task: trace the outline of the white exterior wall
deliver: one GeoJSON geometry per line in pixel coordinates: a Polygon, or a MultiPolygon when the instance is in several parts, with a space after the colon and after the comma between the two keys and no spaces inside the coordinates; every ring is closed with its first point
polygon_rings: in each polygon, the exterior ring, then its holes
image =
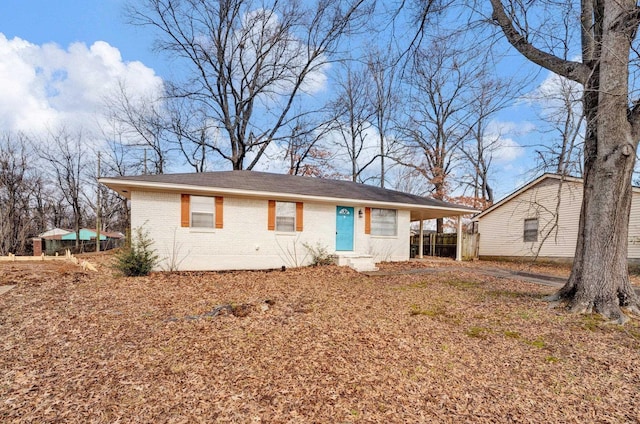
{"type": "MultiPolygon", "coordinates": [[[[143,226],[154,243],[153,247],[161,259],[158,269],[169,270],[172,262],[181,270],[220,270],[267,269],[308,265],[312,258],[303,244],[326,247],[330,253],[335,253],[336,213],[336,204],[303,202],[303,232],[287,233],[267,230],[268,200],[233,197],[223,197],[223,229],[197,229],[181,227],[181,210],[180,193],[133,191],[131,195],[131,228],[143,226]]],[[[340,206],[353,206],[355,211],[354,240],[354,253],[373,255],[376,261],[387,260],[401,261],[409,259],[409,211],[398,211],[398,237],[377,237],[364,234],[364,218],[358,218],[358,209],[364,209],[365,205],[360,206],[346,203],[340,206]]]]}
{"type": "MultiPolygon", "coordinates": [[[[574,257],[579,221],[579,217],[583,194],[582,182],[564,181],[561,187],[558,179],[548,178],[506,202],[478,220],[478,230],[480,234],[479,249],[479,256],[501,256],[522,257],[563,258],[570,259],[574,257]],[[538,218],[538,242],[524,242],[524,220],[528,218],[538,218]],[[562,191],[558,192],[560,186],[562,191]]],[[[634,190],[630,220],[628,254],[629,258],[640,258],[640,194],[634,190]]]]}

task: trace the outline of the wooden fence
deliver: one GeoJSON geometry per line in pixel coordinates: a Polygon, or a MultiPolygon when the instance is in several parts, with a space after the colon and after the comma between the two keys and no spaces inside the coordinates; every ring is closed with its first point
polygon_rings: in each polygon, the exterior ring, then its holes
{"type": "MultiPolygon", "coordinates": [[[[457,233],[430,233],[423,236],[423,256],[449,257],[456,258],[457,237],[457,233]]],[[[462,233],[462,259],[467,260],[477,258],[479,234],[474,234],[462,233]]],[[[418,257],[419,251],[419,236],[415,235],[411,237],[411,257],[418,257]]]]}
{"type": "Polygon", "coordinates": [[[48,255],[42,254],[39,256],[17,256],[10,253],[6,256],[0,256],[0,262],[35,261],[47,261],[64,260],[69,261],[73,263],[82,267],[83,269],[93,271],[97,271],[96,267],[88,261],[84,260],[80,260],[76,257],[68,250],[67,250],[64,255],[46,256],[48,255]]]}

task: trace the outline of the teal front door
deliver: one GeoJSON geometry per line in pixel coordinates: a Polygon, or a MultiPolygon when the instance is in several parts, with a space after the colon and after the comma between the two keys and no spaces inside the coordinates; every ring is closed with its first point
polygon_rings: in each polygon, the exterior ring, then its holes
{"type": "Polygon", "coordinates": [[[336,251],[353,251],[354,223],[354,207],[349,207],[337,206],[336,221],[336,251]]]}

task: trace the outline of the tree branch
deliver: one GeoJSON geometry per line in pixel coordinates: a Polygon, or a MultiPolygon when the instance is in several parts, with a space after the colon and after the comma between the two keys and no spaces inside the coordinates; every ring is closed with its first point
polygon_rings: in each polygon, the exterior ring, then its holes
{"type": "Polygon", "coordinates": [[[508,17],[500,0],[490,0],[493,11],[492,17],[495,22],[502,30],[510,44],[529,60],[557,74],[584,85],[587,81],[591,72],[589,66],[579,62],[565,60],[543,51],[535,47],[527,41],[526,37],[517,30],[514,26],[512,20],[508,17]]]}

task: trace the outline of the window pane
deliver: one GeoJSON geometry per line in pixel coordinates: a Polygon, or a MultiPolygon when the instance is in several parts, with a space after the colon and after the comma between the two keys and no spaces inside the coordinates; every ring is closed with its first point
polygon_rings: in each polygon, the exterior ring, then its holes
{"type": "Polygon", "coordinates": [[[524,224],[524,242],[536,242],[538,239],[538,218],[534,219],[525,219],[524,224]]]}
{"type": "Polygon", "coordinates": [[[214,228],[214,212],[215,208],[214,204],[215,200],[214,197],[196,196],[190,196],[191,220],[191,227],[202,228],[214,228]]]}
{"type": "Polygon", "coordinates": [[[372,208],[371,213],[371,235],[388,236],[397,236],[397,211],[390,209],[380,209],[372,208]]]}
{"type": "Polygon", "coordinates": [[[295,217],[296,204],[292,202],[282,202],[278,201],[277,203],[276,201],[276,216],[280,216],[295,217]]]}
{"type": "Polygon", "coordinates": [[[277,216],[276,219],[276,231],[280,231],[293,232],[295,231],[295,218],[289,217],[283,217],[277,216]]]}
{"type": "Polygon", "coordinates": [[[213,213],[192,212],[191,217],[191,227],[208,228],[214,228],[214,217],[213,213]]]}
{"type": "Polygon", "coordinates": [[[214,197],[191,196],[191,210],[195,212],[206,212],[213,213],[214,209],[214,197]]]}
{"type": "Polygon", "coordinates": [[[276,201],[276,231],[289,232],[295,232],[295,224],[296,208],[296,204],[292,202],[284,202],[276,201]]]}

